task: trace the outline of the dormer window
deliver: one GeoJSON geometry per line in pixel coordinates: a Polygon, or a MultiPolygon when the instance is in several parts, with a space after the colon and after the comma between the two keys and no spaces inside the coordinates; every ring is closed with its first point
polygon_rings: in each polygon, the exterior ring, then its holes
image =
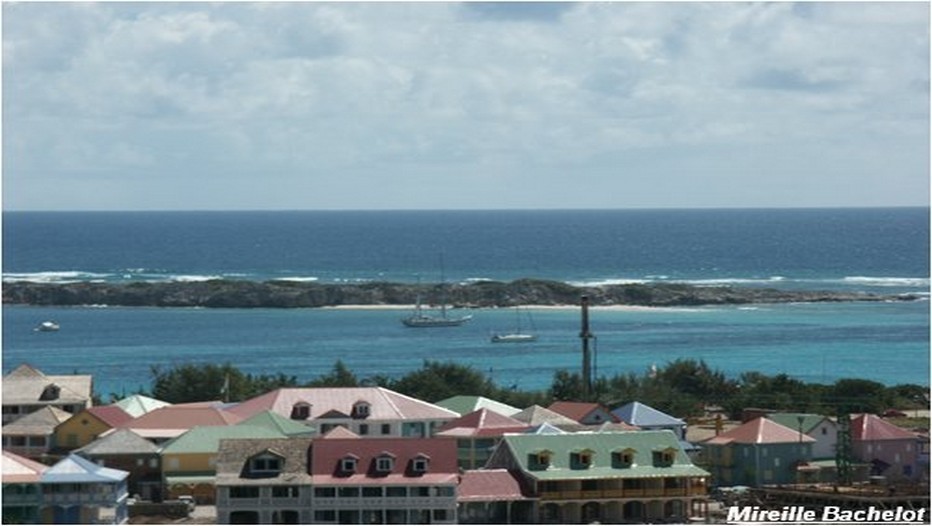
{"type": "Polygon", "coordinates": [[[366,418],[370,416],[370,407],[371,407],[369,403],[361,400],[356,402],[353,406],[351,416],[354,418],[366,418]]]}
{"type": "Polygon", "coordinates": [[[43,390],[39,398],[40,400],[44,401],[53,400],[57,400],[60,395],[60,389],[57,385],[53,384],[48,384],[43,390]]]}
{"type": "Polygon", "coordinates": [[[249,464],[249,472],[254,477],[274,477],[281,473],[283,462],[282,458],[270,452],[266,452],[250,459],[249,464]]]}
{"type": "Polygon", "coordinates": [[[342,472],[347,473],[354,473],[357,468],[358,457],[353,455],[349,455],[342,458],[340,464],[340,468],[342,472]]]}
{"type": "Polygon", "coordinates": [[[665,449],[652,451],[653,465],[656,467],[668,467],[674,464],[676,450],[673,448],[667,448],[665,449]]]}
{"type": "Polygon", "coordinates": [[[416,473],[424,473],[428,471],[430,458],[425,455],[419,455],[413,459],[412,464],[412,470],[416,473]]]}
{"type": "Polygon", "coordinates": [[[376,458],[376,471],[380,472],[385,473],[391,472],[394,468],[394,464],[395,460],[394,456],[389,453],[385,452],[376,458]]]}
{"type": "Polygon", "coordinates": [[[311,412],[311,405],[306,402],[299,402],[295,404],[294,403],[291,414],[291,419],[296,420],[306,420],[310,418],[311,412]]]}
{"type": "Polygon", "coordinates": [[[591,450],[587,449],[571,453],[571,467],[578,469],[587,469],[592,466],[593,454],[591,450]]]}
{"type": "Polygon", "coordinates": [[[540,450],[531,453],[529,456],[530,468],[539,470],[546,469],[550,466],[552,458],[552,452],[548,450],[540,450]]]}
{"type": "Polygon", "coordinates": [[[636,450],[629,448],[612,452],[613,467],[624,468],[632,467],[634,465],[634,461],[636,450]]]}

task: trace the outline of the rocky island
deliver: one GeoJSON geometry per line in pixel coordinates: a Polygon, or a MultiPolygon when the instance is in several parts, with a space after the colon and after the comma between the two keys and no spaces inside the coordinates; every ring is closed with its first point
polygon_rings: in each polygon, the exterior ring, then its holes
{"type": "Polygon", "coordinates": [[[267,281],[213,280],[198,282],[141,282],[119,283],[82,282],[53,284],[29,282],[3,283],[2,303],[44,306],[73,306],[88,305],[233,308],[312,308],[354,305],[412,305],[419,295],[428,303],[446,295],[449,304],[460,307],[478,308],[523,305],[576,305],[582,295],[588,295],[593,306],[621,305],[657,307],[802,302],[907,301],[919,299],[913,295],[885,295],[832,291],[791,291],[766,288],[719,286],[697,286],[675,283],[627,284],[579,287],[560,282],[532,279],[522,279],[510,282],[484,281],[452,285],[375,282],[359,284],[328,284],[286,281],[267,281]]]}

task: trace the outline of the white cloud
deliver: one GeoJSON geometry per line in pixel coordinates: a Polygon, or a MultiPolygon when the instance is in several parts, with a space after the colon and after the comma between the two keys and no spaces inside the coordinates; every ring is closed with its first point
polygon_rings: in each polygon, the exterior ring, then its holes
{"type": "Polygon", "coordinates": [[[47,207],[33,188],[51,176],[62,187],[118,180],[125,192],[81,193],[56,205],[73,208],[384,207],[489,207],[488,189],[474,189],[476,181],[521,192],[522,198],[496,197],[495,206],[587,206],[591,201],[576,181],[601,189],[600,206],[664,206],[677,186],[694,190],[679,206],[825,204],[920,204],[928,201],[928,5],[920,3],[695,4],[682,3],[460,4],[438,3],[240,3],[38,4],[4,4],[4,204],[11,208],[47,207]],[[870,202],[870,193],[845,195],[810,182],[832,176],[824,171],[844,171],[867,188],[884,185],[883,201],[870,202]],[[753,194],[734,185],[757,177],[757,188],[805,187],[819,195],[793,198],[793,193],[753,194]],[[198,182],[182,195],[141,191],[155,173],[163,186],[198,182]],[[902,189],[890,189],[880,169],[898,174],[902,189]],[[810,169],[792,159],[795,150],[814,156],[810,169]],[[736,164],[715,156],[754,152],[736,164]]]}

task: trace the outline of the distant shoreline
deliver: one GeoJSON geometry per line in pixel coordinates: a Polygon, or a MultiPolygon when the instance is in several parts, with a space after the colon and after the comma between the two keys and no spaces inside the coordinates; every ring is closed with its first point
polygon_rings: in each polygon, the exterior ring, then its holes
{"type": "Polygon", "coordinates": [[[457,308],[486,308],[522,306],[562,309],[577,307],[582,296],[588,297],[593,308],[637,309],[641,308],[794,303],[909,301],[921,299],[917,294],[876,294],[834,291],[805,291],[729,286],[698,286],[679,283],[637,283],[580,287],[561,282],[533,279],[523,279],[510,282],[481,281],[464,284],[407,284],[382,282],[358,284],[323,284],[315,282],[220,280],[192,282],[139,282],[119,283],[79,282],[54,284],[30,282],[8,282],[3,284],[3,304],[43,306],[83,306],[92,305],[158,307],[246,308],[278,308],[411,309],[420,297],[427,304],[436,304],[444,298],[447,304],[457,308]]]}

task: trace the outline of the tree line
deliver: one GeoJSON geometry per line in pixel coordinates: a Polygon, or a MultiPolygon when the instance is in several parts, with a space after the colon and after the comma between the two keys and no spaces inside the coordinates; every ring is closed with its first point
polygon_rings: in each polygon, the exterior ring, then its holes
{"type": "Polygon", "coordinates": [[[231,364],[184,364],[166,368],[152,366],[152,392],[139,392],[170,403],[218,400],[237,402],[283,387],[346,387],[379,386],[428,402],[435,402],[457,395],[481,396],[520,408],[536,404],[545,407],[558,400],[599,402],[610,409],[635,400],[672,415],[683,418],[703,415],[708,406],[720,407],[733,418],[738,418],[743,409],[751,407],[829,415],[864,412],[880,413],[889,408],[927,408],[929,388],[913,384],[890,386],[864,379],[841,379],[831,384],[808,383],[783,374],[769,375],[759,372],[747,372],[730,379],[723,372],[709,367],[703,360],[679,359],[641,374],[627,373],[595,378],[590,395],[586,400],[581,374],[564,370],[556,371],[549,389],[528,391],[498,385],[487,375],[474,367],[453,362],[425,361],[421,367],[397,378],[380,375],[360,379],[339,359],[328,372],[302,384],[296,377],[283,374],[263,375],[246,374],[231,364]]]}

